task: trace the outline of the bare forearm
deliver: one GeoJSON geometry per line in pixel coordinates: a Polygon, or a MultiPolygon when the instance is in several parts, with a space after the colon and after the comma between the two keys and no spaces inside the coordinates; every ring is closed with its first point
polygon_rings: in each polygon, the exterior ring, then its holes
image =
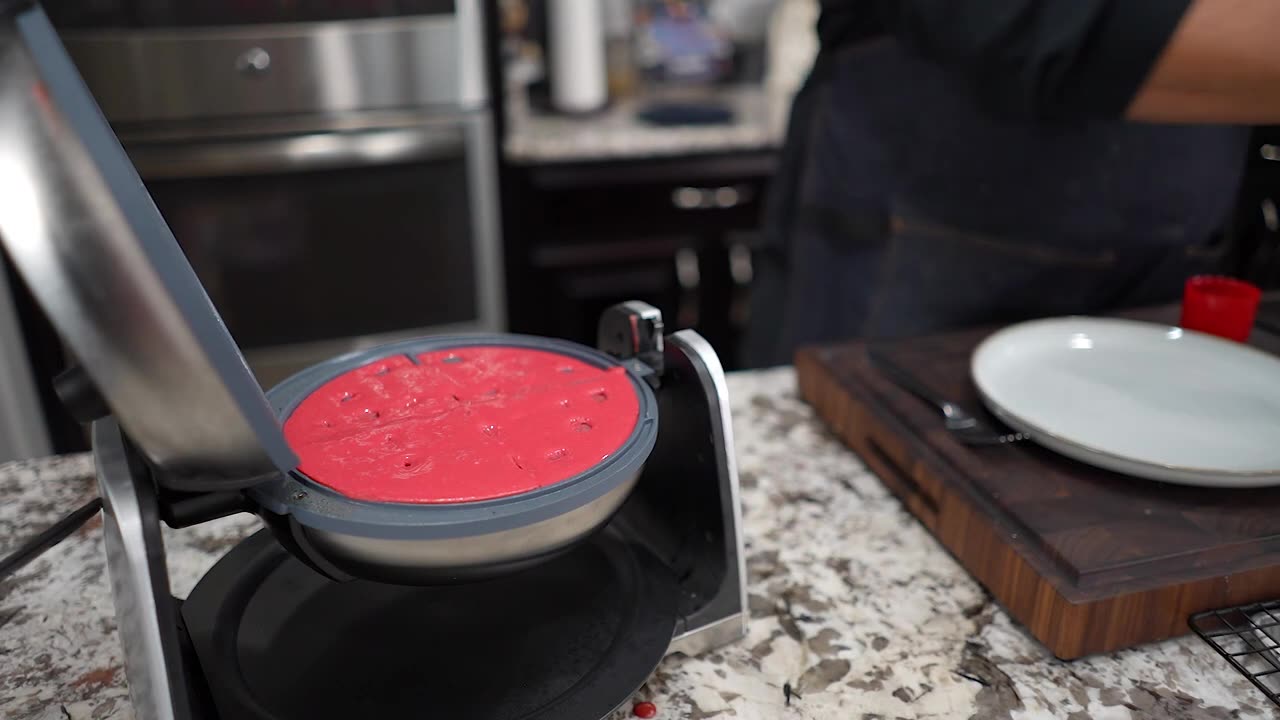
{"type": "Polygon", "coordinates": [[[1139,121],[1180,123],[1197,122],[1240,124],[1280,124],[1280,3],[1275,0],[1194,0],[1143,86],[1129,107],[1128,118],[1139,121]]]}

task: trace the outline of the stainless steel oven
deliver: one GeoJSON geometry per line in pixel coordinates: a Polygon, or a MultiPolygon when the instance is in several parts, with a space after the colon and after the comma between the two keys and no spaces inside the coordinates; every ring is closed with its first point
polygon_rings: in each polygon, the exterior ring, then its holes
{"type": "Polygon", "coordinates": [[[50,11],[63,40],[257,376],[265,386],[323,358],[400,336],[504,329],[494,133],[485,76],[480,0],[335,0],[327,2],[108,1],[51,3],[50,11]]]}

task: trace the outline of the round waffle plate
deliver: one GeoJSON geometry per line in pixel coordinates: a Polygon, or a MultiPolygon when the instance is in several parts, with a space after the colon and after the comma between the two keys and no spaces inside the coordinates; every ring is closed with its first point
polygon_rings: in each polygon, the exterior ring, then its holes
{"type": "MultiPolygon", "coordinates": [[[[642,428],[641,399],[637,381],[624,367],[601,354],[575,346],[573,356],[545,340],[540,348],[528,337],[526,346],[512,344],[512,337],[498,337],[494,343],[460,342],[421,352],[399,352],[380,356],[331,377],[300,400],[284,421],[285,436],[302,460],[297,471],[311,480],[357,501],[423,504],[480,503],[535,491],[583,474],[622,450],[642,428]]],[[[439,346],[439,340],[427,339],[422,344],[439,346]]]]}
{"type": "Polygon", "coordinates": [[[568,554],[529,571],[482,583],[421,588],[357,581],[335,584],[291,557],[263,531],[238,545],[202,579],[183,606],[183,617],[220,717],[267,720],[379,717],[424,717],[524,720],[604,718],[628,700],[647,679],[669,648],[675,624],[676,583],[669,571],[647,552],[606,530],[568,554]]]}
{"type": "MultiPolygon", "coordinates": [[[[560,358],[597,373],[606,373],[634,393],[626,426],[613,436],[623,444],[601,460],[579,464],[573,457],[563,458],[572,468],[555,481],[529,485],[512,494],[483,492],[468,502],[397,502],[352,498],[298,472],[261,483],[247,492],[287,544],[302,535],[312,548],[294,547],[333,577],[347,575],[400,584],[428,584],[502,573],[557,554],[605,522],[631,491],[656,441],[658,428],[657,401],[653,389],[607,354],[578,344],[546,338],[503,334],[419,338],[357,352],[315,365],[275,387],[267,394],[279,416],[288,423],[301,404],[316,398],[342,409],[346,392],[354,398],[349,416],[310,418],[356,431],[344,461],[360,469],[362,446],[390,440],[407,444],[409,436],[418,436],[416,454],[409,456],[410,468],[402,468],[399,454],[372,453],[392,462],[391,473],[407,472],[406,478],[388,477],[394,483],[419,484],[424,478],[415,474],[432,466],[433,458],[458,452],[457,438],[437,437],[437,431],[466,431],[474,445],[462,449],[479,468],[499,466],[515,471],[504,433],[521,430],[545,434],[541,448],[569,448],[566,438],[581,437],[574,420],[611,422],[596,413],[618,398],[602,405],[589,397],[599,386],[594,380],[539,399],[553,410],[504,420],[491,417],[493,406],[532,390],[521,382],[530,378],[517,367],[498,368],[474,356],[483,349],[560,358]],[[453,429],[433,427],[430,419],[439,400],[468,419],[453,429]],[[468,393],[442,367],[481,375],[487,380],[468,393]],[[352,372],[369,374],[367,386],[335,389],[328,383],[352,372]],[[366,426],[365,409],[397,423],[379,431],[376,422],[366,426]],[[502,426],[496,438],[483,434],[489,423],[502,426]],[[441,361],[420,378],[431,358],[441,361]],[[444,362],[449,355],[462,362],[454,367],[444,362]],[[416,398],[422,402],[406,409],[403,402],[416,398]]],[[[466,494],[451,472],[426,476],[451,487],[439,499],[466,494]]],[[[408,493],[394,492],[386,497],[421,498],[421,488],[408,493]]],[[[545,462],[543,470],[565,467],[562,462],[545,462]]]]}
{"type": "MultiPolygon", "coordinates": [[[[356,536],[411,540],[469,537],[518,527],[560,516],[594,500],[633,478],[647,459],[657,437],[657,401],[651,388],[633,376],[629,381],[641,406],[632,434],[618,451],[586,470],[561,481],[510,496],[477,502],[443,503],[370,502],[350,498],[309,480],[302,473],[259,484],[248,492],[258,504],[277,514],[291,515],[307,527],[356,536]]],[[[359,367],[398,356],[411,357],[446,350],[464,350],[478,346],[499,346],[540,350],[560,354],[599,366],[613,366],[617,362],[592,348],[547,338],[512,335],[481,335],[417,339],[386,345],[326,361],[301,372],[272,389],[268,394],[279,416],[287,419],[306,398],[333,378],[359,367]]]]}

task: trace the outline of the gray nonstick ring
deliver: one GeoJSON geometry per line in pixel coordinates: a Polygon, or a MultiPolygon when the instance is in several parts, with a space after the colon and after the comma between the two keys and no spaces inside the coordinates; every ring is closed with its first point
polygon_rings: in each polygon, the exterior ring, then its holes
{"type": "MultiPolygon", "coordinates": [[[[628,369],[628,375],[640,403],[636,426],[621,448],[596,466],[565,480],[524,494],[478,502],[445,504],[418,504],[361,501],[348,498],[296,472],[255,486],[246,491],[253,501],[274,514],[293,516],[302,526],[355,536],[397,540],[433,540],[483,535],[513,529],[561,516],[600,497],[637,475],[656,443],[658,424],[657,400],[651,387],[628,369]]],[[[310,367],[290,377],[265,393],[282,423],[309,394],[337,375],[379,359],[470,346],[496,346],[526,348],[562,354],[600,368],[626,367],[605,353],[576,343],[542,337],[507,334],[434,336],[392,343],[340,356],[310,367]]]]}

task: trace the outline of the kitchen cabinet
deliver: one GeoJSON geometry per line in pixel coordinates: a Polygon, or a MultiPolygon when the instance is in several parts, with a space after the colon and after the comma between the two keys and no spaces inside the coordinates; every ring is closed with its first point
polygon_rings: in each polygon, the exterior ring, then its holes
{"type": "Polygon", "coordinates": [[[751,277],[751,250],[758,237],[763,205],[777,157],[771,149],[754,149],[673,157],[521,164],[507,163],[503,173],[504,231],[510,330],[595,343],[595,322],[604,308],[622,300],[643,300],[661,309],[670,328],[694,328],[710,341],[728,369],[736,366],[737,346],[747,320],[751,277]]]}
{"type": "Polygon", "coordinates": [[[752,249],[758,242],[765,200],[778,158],[782,129],[777,120],[779,98],[758,85],[730,84],[700,88],[685,99],[726,110],[724,122],[663,125],[642,119],[654,98],[641,94],[617,99],[602,112],[572,117],[540,108],[527,89],[513,84],[502,93],[500,144],[503,150],[500,166],[508,321],[512,331],[554,336],[595,344],[595,320],[604,308],[621,300],[643,300],[661,309],[669,328],[694,328],[710,341],[727,368],[737,368],[738,341],[748,319],[752,249]]]}
{"type": "Polygon", "coordinates": [[[1236,219],[1236,232],[1242,242],[1244,273],[1248,278],[1268,289],[1280,289],[1280,127],[1268,126],[1255,129],[1250,148],[1246,172],[1242,185],[1236,219]]]}

